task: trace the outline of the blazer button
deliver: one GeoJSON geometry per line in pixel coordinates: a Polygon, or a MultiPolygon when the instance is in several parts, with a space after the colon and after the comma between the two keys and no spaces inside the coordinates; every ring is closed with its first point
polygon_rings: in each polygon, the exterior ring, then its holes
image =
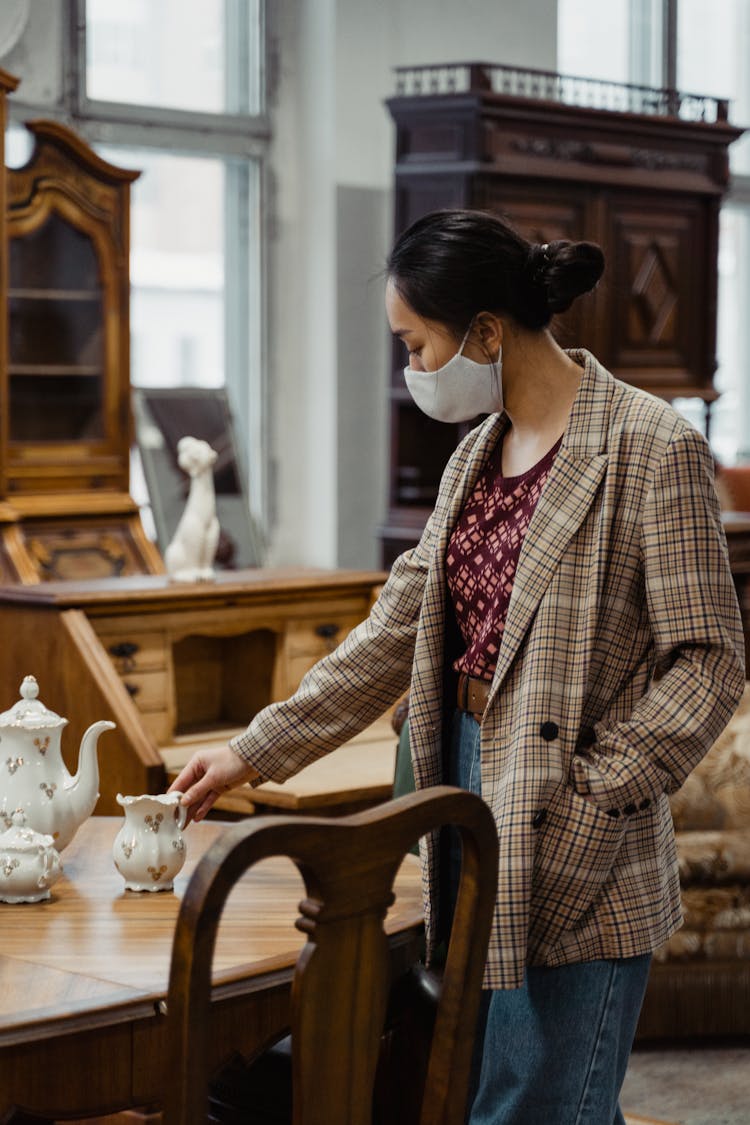
{"type": "Polygon", "coordinates": [[[623,811],[625,815],[632,815],[638,811],[637,807],[634,803],[630,803],[625,806],[624,807],[623,811]]]}
{"type": "Polygon", "coordinates": [[[645,798],[640,802],[639,808],[641,811],[645,810],[650,807],[651,802],[649,798],[645,798]]]}
{"type": "Polygon", "coordinates": [[[542,739],[549,742],[555,740],[559,734],[559,729],[557,724],[550,721],[546,721],[541,725],[540,732],[542,739]]]}
{"type": "Polygon", "coordinates": [[[620,810],[616,808],[612,808],[606,811],[606,815],[614,819],[619,818],[620,814],[620,810]]]}
{"type": "Polygon", "coordinates": [[[539,829],[545,822],[548,814],[547,809],[543,808],[543,809],[538,810],[533,818],[532,823],[534,829],[539,829]]]}

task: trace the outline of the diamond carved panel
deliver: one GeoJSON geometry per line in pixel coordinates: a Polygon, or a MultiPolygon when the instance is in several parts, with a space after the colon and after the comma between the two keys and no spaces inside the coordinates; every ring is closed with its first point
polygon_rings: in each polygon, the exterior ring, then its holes
{"type": "Polygon", "coordinates": [[[700,210],[692,200],[675,199],[671,206],[655,206],[654,200],[645,196],[625,208],[612,198],[610,238],[605,250],[610,274],[610,291],[613,295],[609,325],[611,369],[626,380],[663,394],[682,388],[690,393],[710,385],[714,367],[702,351],[710,316],[710,298],[705,271],[697,267],[705,259],[705,227],[700,210]]]}
{"type": "MultiPolygon", "coordinates": [[[[675,257],[676,245],[661,245],[655,238],[644,246],[631,246],[631,269],[633,278],[631,296],[633,311],[640,321],[640,326],[635,334],[637,342],[647,342],[653,345],[674,343],[675,311],[678,299],[678,287],[668,260],[675,257]]],[[[631,329],[637,326],[631,323],[631,329]]]]}

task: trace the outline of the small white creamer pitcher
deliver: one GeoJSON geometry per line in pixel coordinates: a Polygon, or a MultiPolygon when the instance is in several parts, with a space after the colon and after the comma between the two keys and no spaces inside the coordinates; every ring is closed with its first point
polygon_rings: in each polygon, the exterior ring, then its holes
{"type": "Polygon", "coordinates": [[[116,795],[116,800],[125,809],[125,820],[114,841],[113,858],[116,867],[125,880],[125,889],[136,891],[159,891],[172,889],[174,878],[182,868],[186,854],[185,842],[182,834],[188,810],[179,804],[182,794],[173,792],[168,794],[129,796],[116,795]]]}

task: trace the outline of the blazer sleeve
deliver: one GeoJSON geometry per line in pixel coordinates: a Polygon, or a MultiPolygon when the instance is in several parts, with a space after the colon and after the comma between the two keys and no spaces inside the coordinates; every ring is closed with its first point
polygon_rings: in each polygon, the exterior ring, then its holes
{"type": "Polygon", "coordinates": [[[355,628],[333,652],[322,659],[304,676],[296,692],[287,700],[269,705],[254,718],[245,732],[230,741],[230,747],[258,770],[262,780],[283,781],[324,754],[342,745],[374,721],[407,690],[410,680],[417,628],[437,517],[434,511],[417,546],[398,557],[369,617],[355,628]]]}
{"type": "Polygon", "coordinates": [[[641,549],[646,598],[658,676],[626,721],[595,723],[595,746],[573,756],[572,781],[577,791],[607,809],[632,813],[659,795],[676,791],[718,737],[739,703],[745,680],[743,631],[713,479],[713,462],[706,442],[698,432],[687,427],[674,436],[663,452],[646,499],[641,526],[641,549]]]}

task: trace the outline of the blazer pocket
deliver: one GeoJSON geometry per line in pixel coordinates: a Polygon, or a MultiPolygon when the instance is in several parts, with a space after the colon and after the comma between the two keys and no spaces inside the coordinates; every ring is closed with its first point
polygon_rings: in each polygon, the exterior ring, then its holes
{"type": "Polygon", "coordinates": [[[564,932],[574,928],[596,901],[614,865],[626,831],[627,820],[613,818],[577,793],[569,785],[563,785],[555,792],[542,825],[536,834],[532,880],[529,935],[531,944],[548,947],[564,932]]]}

